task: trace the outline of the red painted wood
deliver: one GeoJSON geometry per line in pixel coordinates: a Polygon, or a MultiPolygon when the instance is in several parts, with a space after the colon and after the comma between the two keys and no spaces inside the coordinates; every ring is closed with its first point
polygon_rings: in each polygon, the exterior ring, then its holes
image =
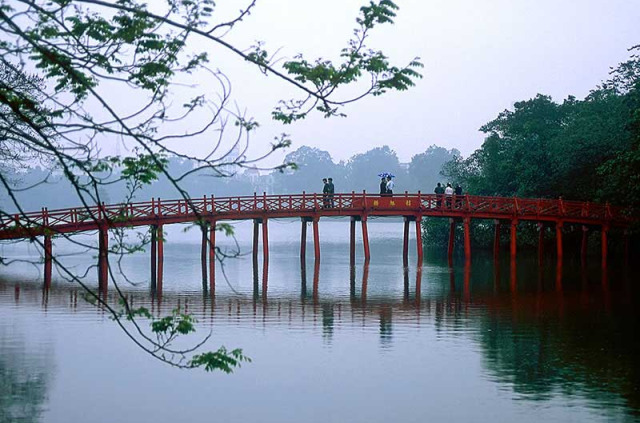
{"type": "Polygon", "coordinates": [[[449,265],[452,265],[453,261],[453,255],[455,239],[455,228],[456,224],[454,218],[449,218],[450,224],[449,236],[448,245],[448,261],[449,265]]]}
{"type": "Polygon", "coordinates": [[[203,288],[207,288],[208,278],[207,258],[208,252],[207,254],[208,240],[208,228],[205,224],[201,228],[202,235],[201,244],[201,266],[202,284],[203,288]]]}
{"type": "Polygon", "coordinates": [[[158,256],[157,261],[157,292],[161,295],[163,287],[163,280],[164,248],[164,244],[163,225],[157,225],[157,252],[158,256]]]}
{"type": "Polygon", "coordinates": [[[556,225],[556,239],[557,255],[557,259],[558,261],[562,261],[563,257],[563,237],[562,226],[563,228],[562,222],[558,222],[556,225]]]}
{"type": "Polygon", "coordinates": [[[422,267],[423,259],[423,247],[421,231],[421,217],[419,216],[415,220],[416,226],[416,230],[417,262],[417,266],[419,270],[422,267]]]}
{"type": "Polygon", "coordinates": [[[320,250],[319,231],[318,218],[314,218],[313,221],[313,229],[314,251],[314,257],[316,262],[320,262],[320,250]]]}
{"type": "Polygon", "coordinates": [[[52,275],[52,245],[51,236],[45,234],[44,241],[44,280],[45,288],[50,288],[52,275]]]}
{"type": "Polygon", "coordinates": [[[583,265],[586,264],[586,259],[588,243],[588,227],[584,225],[582,227],[581,252],[581,261],[583,265]]]}
{"type": "Polygon", "coordinates": [[[494,244],[493,249],[494,259],[499,257],[500,247],[500,233],[501,225],[499,220],[494,220],[494,244]]]}
{"type": "Polygon", "coordinates": [[[405,215],[404,220],[403,243],[403,266],[406,267],[408,266],[408,258],[409,236],[409,224],[410,220],[405,215]]]}
{"type": "Polygon", "coordinates": [[[216,283],[215,272],[216,256],[215,252],[216,240],[216,222],[211,220],[209,227],[209,238],[208,242],[209,246],[209,284],[210,294],[213,295],[215,294],[215,287],[216,283]]]}
{"type": "Polygon", "coordinates": [[[470,220],[472,220],[468,217],[464,219],[464,241],[465,259],[467,263],[471,260],[471,256],[470,229],[470,220]]]}
{"type": "Polygon", "coordinates": [[[157,226],[152,224],[151,229],[151,288],[154,292],[157,287],[157,226]]]}
{"type": "Polygon", "coordinates": [[[352,216],[350,219],[350,267],[354,268],[355,264],[355,251],[356,229],[356,218],[352,216]]]}
{"type": "Polygon", "coordinates": [[[510,237],[510,255],[512,260],[515,259],[517,251],[517,243],[516,245],[517,237],[517,227],[518,221],[516,220],[512,220],[511,222],[510,237]]]}
{"type": "Polygon", "coordinates": [[[601,233],[601,244],[602,254],[601,252],[602,258],[601,256],[602,262],[602,268],[606,268],[607,267],[608,257],[608,233],[609,229],[607,225],[603,225],[601,233]]]}
{"type": "Polygon", "coordinates": [[[364,248],[364,255],[365,263],[369,263],[370,259],[370,252],[368,236],[367,221],[367,220],[366,216],[363,216],[361,221],[362,227],[363,244],[364,248]]]}
{"type": "Polygon", "coordinates": [[[305,263],[306,259],[306,246],[307,238],[306,240],[307,234],[307,222],[304,217],[303,219],[302,217],[301,228],[301,234],[300,253],[300,257],[301,263],[305,263]]]}
{"type": "Polygon", "coordinates": [[[108,285],[108,229],[105,227],[101,227],[98,233],[99,239],[99,260],[98,267],[99,273],[98,278],[99,286],[99,290],[105,293],[108,285]]]}

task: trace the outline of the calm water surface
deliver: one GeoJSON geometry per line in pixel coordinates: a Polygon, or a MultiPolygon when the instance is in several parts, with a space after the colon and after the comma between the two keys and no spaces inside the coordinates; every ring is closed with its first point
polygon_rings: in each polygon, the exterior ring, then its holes
{"type": "MultiPolygon", "coordinates": [[[[550,256],[541,267],[535,258],[521,252],[514,269],[504,257],[496,267],[492,258],[475,252],[471,269],[464,269],[459,258],[451,270],[440,253],[429,250],[422,269],[416,269],[414,254],[406,271],[402,266],[402,223],[388,221],[370,224],[372,262],[363,269],[360,251],[355,275],[349,268],[348,220],[321,221],[322,257],[318,272],[314,271],[311,243],[306,272],[301,271],[299,259],[299,221],[286,221],[270,223],[270,259],[266,296],[260,273],[256,287],[249,254],[225,263],[226,282],[219,265],[215,301],[202,295],[197,232],[171,228],[165,250],[165,280],[162,298],[153,298],[148,290],[149,256],[141,253],[121,263],[131,283],[120,277],[120,285],[135,305],[146,305],[160,315],[179,305],[198,317],[200,337],[212,331],[208,349],[240,347],[254,360],[230,375],[173,369],[149,357],[131,342],[105,312],[87,303],[78,287],[58,278],[48,292],[43,292],[38,268],[20,261],[39,257],[35,245],[1,245],[2,255],[19,261],[0,269],[0,422],[165,422],[190,421],[259,422],[422,422],[426,421],[481,422],[625,422],[640,419],[640,344],[638,336],[638,271],[613,264],[604,275],[597,262],[584,268],[568,260],[559,271],[550,256]]],[[[94,262],[94,254],[58,239],[54,250],[65,264],[79,271],[94,262]]],[[[250,251],[251,225],[236,227],[242,252],[250,251]]],[[[95,269],[91,269],[86,282],[95,287],[95,269]]],[[[109,302],[116,303],[114,285],[110,285],[109,302]]],[[[222,245],[232,249],[233,242],[219,240],[222,245]]]]}

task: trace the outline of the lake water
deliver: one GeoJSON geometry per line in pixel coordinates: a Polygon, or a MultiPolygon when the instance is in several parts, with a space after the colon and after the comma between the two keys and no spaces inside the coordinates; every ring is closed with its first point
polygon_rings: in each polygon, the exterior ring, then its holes
{"type": "MultiPolygon", "coordinates": [[[[417,271],[413,239],[408,270],[402,266],[402,222],[370,221],[371,264],[364,269],[360,243],[355,275],[349,269],[349,220],[321,220],[322,259],[318,271],[314,272],[312,243],[308,243],[306,272],[301,272],[299,257],[300,221],[269,221],[270,255],[267,291],[264,296],[261,273],[256,287],[250,254],[225,262],[226,281],[219,264],[215,300],[202,294],[198,231],[182,232],[183,226],[170,227],[166,247],[163,297],[153,297],[149,290],[149,256],[141,252],[121,262],[130,283],[119,277],[119,285],[136,307],[144,304],[160,316],[178,305],[198,317],[198,336],[212,335],[204,349],[240,347],[253,360],[230,374],[174,369],[150,357],[125,336],[106,312],[84,301],[82,289],[58,276],[48,292],[43,291],[39,266],[26,264],[39,256],[38,247],[32,244],[0,245],[1,256],[18,261],[0,269],[0,422],[141,422],[212,421],[235,422],[410,422],[440,421],[465,422],[622,422],[640,419],[640,356],[637,267],[627,269],[613,260],[608,272],[601,272],[598,256],[585,269],[568,259],[560,270],[550,255],[540,267],[534,254],[520,253],[514,269],[505,255],[496,266],[492,257],[475,251],[471,268],[465,269],[459,257],[450,269],[442,252],[427,249],[423,268],[417,271]]],[[[65,265],[80,273],[95,261],[94,254],[62,240],[54,240],[54,251],[65,265]]],[[[237,231],[241,252],[250,253],[251,224],[238,224],[237,231]]],[[[96,288],[96,269],[90,269],[85,282],[96,288]]],[[[108,302],[116,304],[115,288],[110,284],[108,302]]],[[[219,236],[219,245],[231,249],[234,243],[219,236]]],[[[96,237],[77,237],[80,242],[94,243],[96,237]]]]}

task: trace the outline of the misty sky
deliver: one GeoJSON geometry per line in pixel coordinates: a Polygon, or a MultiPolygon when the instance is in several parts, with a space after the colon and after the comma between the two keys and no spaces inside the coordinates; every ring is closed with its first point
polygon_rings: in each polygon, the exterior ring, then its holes
{"type": "MultiPolygon", "coordinates": [[[[325,119],[318,115],[287,127],[270,120],[270,113],[277,100],[293,95],[289,86],[273,76],[267,77],[238,58],[223,51],[209,51],[214,63],[232,79],[234,99],[240,108],[258,120],[262,126],[252,139],[252,148],[262,148],[281,132],[291,133],[294,143],[289,152],[304,144],[329,151],[335,161],[345,160],[356,153],[386,144],[397,152],[401,161],[406,161],[432,144],[459,149],[465,157],[481,145],[484,136],[477,129],[516,101],[528,99],[539,93],[547,94],[560,101],[570,94],[582,98],[608,75],[609,68],[628,58],[627,48],[640,43],[640,0],[396,0],[400,7],[395,25],[378,28],[369,41],[369,46],[386,52],[393,63],[402,66],[417,55],[424,64],[423,77],[412,90],[368,99],[346,107],[347,118],[325,119]]],[[[333,59],[350,37],[361,2],[354,0],[261,0],[247,19],[226,36],[225,40],[246,48],[258,40],[264,41],[266,49],[284,60],[302,52],[310,60],[318,56],[333,59]]],[[[219,1],[219,14],[240,9],[237,1],[219,1]]],[[[266,164],[275,164],[283,159],[283,155],[270,159],[266,164]]]]}

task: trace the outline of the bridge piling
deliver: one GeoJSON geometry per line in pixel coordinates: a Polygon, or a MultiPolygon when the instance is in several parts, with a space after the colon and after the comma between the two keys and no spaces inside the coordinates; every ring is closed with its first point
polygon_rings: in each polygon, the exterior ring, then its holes
{"type": "Polygon", "coordinates": [[[602,226],[601,237],[601,255],[602,263],[601,265],[603,269],[607,267],[608,257],[608,234],[609,228],[606,224],[602,226]]]}
{"type": "Polygon", "coordinates": [[[44,283],[46,289],[50,288],[51,283],[52,271],[52,241],[50,235],[45,235],[44,238],[44,283]]]}
{"type": "Polygon", "coordinates": [[[422,267],[423,261],[423,249],[421,231],[421,221],[422,219],[420,215],[415,218],[416,229],[417,263],[418,270],[422,267]]]}
{"type": "Polygon", "coordinates": [[[409,236],[409,227],[410,217],[406,216],[405,215],[403,221],[404,219],[403,244],[403,265],[405,268],[408,267],[408,258],[409,236]]]}
{"type": "Polygon", "coordinates": [[[494,219],[494,235],[493,250],[494,260],[497,260],[499,258],[500,244],[500,234],[501,224],[499,220],[498,219],[494,219]]]}
{"type": "Polygon", "coordinates": [[[160,295],[162,293],[163,285],[163,279],[164,257],[164,242],[163,225],[157,225],[157,234],[158,232],[157,241],[157,291],[160,295]]]}
{"type": "Polygon", "coordinates": [[[106,226],[101,226],[98,233],[99,239],[98,269],[98,276],[99,290],[102,292],[106,292],[107,287],[108,283],[108,230],[106,226]]]}
{"type": "Polygon", "coordinates": [[[253,233],[252,256],[252,260],[254,269],[257,269],[258,265],[258,248],[259,226],[259,219],[254,219],[253,222],[253,233]]]}
{"type": "Polygon", "coordinates": [[[560,262],[563,260],[563,223],[564,222],[560,221],[556,223],[556,241],[557,257],[557,261],[560,262]]]}
{"type": "Polygon", "coordinates": [[[269,254],[268,231],[268,219],[263,217],[262,222],[262,230],[263,252],[263,294],[266,295],[266,291],[269,259],[269,254]]]}
{"type": "Polygon", "coordinates": [[[204,223],[201,227],[202,236],[201,243],[201,267],[202,283],[203,291],[207,291],[208,281],[207,255],[208,239],[208,224],[204,223]]]}
{"type": "Polygon", "coordinates": [[[365,263],[368,264],[370,261],[370,252],[368,234],[367,223],[367,219],[366,215],[361,216],[362,231],[365,263]]]}
{"type": "Polygon", "coordinates": [[[305,265],[303,264],[306,263],[306,259],[307,225],[307,220],[304,216],[301,219],[301,230],[300,253],[300,257],[301,265],[305,265]]]}
{"type": "Polygon", "coordinates": [[[216,280],[215,276],[215,272],[216,256],[215,252],[216,246],[216,221],[212,219],[209,223],[209,286],[210,294],[212,297],[215,293],[216,280]]]}
{"type": "Polygon", "coordinates": [[[545,227],[543,223],[542,222],[538,222],[537,227],[538,225],[538,262],[542,264],[544,252],[544,233],[545,227]]]}
{"type": "Polygon", "coordinates": [[[357,219],[355,216],[351,216],[350,219],[350,266],[353,270],[355,266],[355,250],[356,230],[356,223],[357,219]]]}
{"type": "Polygon", "coordinates": [[[151,235],[150,247],[151,251],[150,254],[151,266],[151,291],[155,292],[157,288],[157,229],[157,225],[150,225],[151,235]]]}
{"type": "Polygon", "coordinates": [[[581,257],[581,263],[583,267],[586,265],[586,259],[588,243],[588,232],[589,228],[585,225],[582,225],[581,251],[580,255],[581,257]]]}
{"type": "Polygon", "coordinates": [[[450,267],[453,263],[454,241],[455,243],[455,228],[456,224],[455,219],[451,218],[449,220],[450,225],[449,229],[448,250],[448,263],[450,267]]]}
{"type": "Polygon", "coordinates": [[[513,219],[512,221],[511,219],[510,232],[510,252],[511,260],[515,260],[517,251],[517,229],[518,221],[517,219],[513,219]]]}
{"type": "Polygon", "coordinates": [[[464,244],[465,256],[465,260],[468,264],[471,260],[471,250],[470,235],[471,237],[470,230],[470,224],[471,218],[467,217],[465,217],[463,223],[464,221],[464,244]]]}
{"type": "Polygon", "coordinates": [[[319,231],[319,224],[318,226],[319,218],[314,216],[313,221],[313,229],[314,251],[314,258],[316,263],[319,263],[320,259],[320,252],[319,231]]]}

